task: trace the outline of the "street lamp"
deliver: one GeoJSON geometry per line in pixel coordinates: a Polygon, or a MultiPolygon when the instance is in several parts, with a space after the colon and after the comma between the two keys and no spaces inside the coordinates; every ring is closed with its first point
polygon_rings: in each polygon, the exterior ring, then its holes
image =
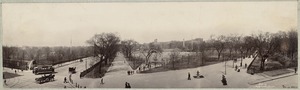
{"type": "Polygon", "coordinates": [[[224,72],[225,70],[224,74],[226,75],[226,60],[224,59],[225,57],[225,55],[223,55],[223,60],[225,64],[225,68],[224,72]]]}

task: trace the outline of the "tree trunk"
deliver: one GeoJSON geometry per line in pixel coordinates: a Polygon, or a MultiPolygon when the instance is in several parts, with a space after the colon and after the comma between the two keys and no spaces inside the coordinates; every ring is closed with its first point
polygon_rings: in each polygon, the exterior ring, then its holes
{"type": "Polygon", "coordinates": [[[263,71],[264,71],[264,58],[261,58],[261,65],[260,70],[263,71]]]}
{"type": "Polygon", "coordinates": [[[219,51],[218,53],[218,60],[220,60],[220,57],[221,53],[219,51]]]}

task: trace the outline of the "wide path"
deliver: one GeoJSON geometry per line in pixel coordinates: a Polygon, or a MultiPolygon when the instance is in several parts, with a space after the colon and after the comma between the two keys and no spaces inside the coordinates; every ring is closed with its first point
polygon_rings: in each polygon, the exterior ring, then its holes
{"type": "Polygon", "coordinates": [[[107,72],[103,78],[104,84],[100,84],[102,78],[83,78],[79,80],[81,82],[77,82],[80,84],[78,85],[87,86],[89,88],[121,88],[125,87],[124,85],[127,80],[131,78],[127,78],[130,77],[135,76],[133,75],[128,75],[127,72],[128,71],[133,69],[131,68],[122,54],[118,54],[114,61],[112,62],[112,66],[110,66],[107,72]]]}

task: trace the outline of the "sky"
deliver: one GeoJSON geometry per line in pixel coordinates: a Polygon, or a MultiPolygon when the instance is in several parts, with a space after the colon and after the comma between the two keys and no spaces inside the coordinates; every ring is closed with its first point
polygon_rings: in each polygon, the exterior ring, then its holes
{"type": "Polygon", "coordinates": [[[297,1],[278,1],[276,2],[169,2],[159,3],[155,2],[141,3],[6,3],[2,4],[3,45],[16,46],[87,46],[86,40],[90,39],[93,35],[108,32],[116,33],[123,40],[133,39],[141,43],[146,43],[154,41],[155,38],[160,42],[166,41],[179,40],[197,38],[209,39],[211,35],[225,35],[234,34],[249,35],[258,31],[269,32],[287,31],[297,27],[297,1]]]}

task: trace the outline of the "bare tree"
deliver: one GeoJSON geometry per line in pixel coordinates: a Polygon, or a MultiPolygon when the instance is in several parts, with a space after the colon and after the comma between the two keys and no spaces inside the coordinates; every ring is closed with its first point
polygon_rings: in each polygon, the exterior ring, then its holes
{"type": "Polygon", "coordinates": [[[197,46],[199,46],[198,50],[199,50],[200,53],[201,51],[201,64],[204,65],[205,64],[205,60],[204,55],[205,57],[205,51],[206,51],[208,47],[207,43],[203,41],[204,42],[199,43],[199,45],[197,46]]]}
{"type": "Polygon", "coordinates": [[[172,68],[175,69],[175,64],[177,61],[179,57],[179,51],[175,50],[172,50],[172,51],[169,56],[170,58],[170,60],[172,64],[172,68]]]}
{"type": "Polygon", "coordinates": [[[137,48],[138,42],[137,42],[133,40],[124,40],[126,41],[121,41],[121,48],[122,46],[121,50],[125,57],[131,59],[132,55],[136,48],[137,48]]]}
{"type": "Polygon", "coordinates": [[[108,60],[114,59],[115,58],[117,53],[119,49],[118,47],[119,47],[120,38],[113,33],[103,33],[101,34],[97,34],[91,38],[91,39],[86,42],[89,43],[87,44],[94,45],[96,52],[97,56],[101,57],[100,58],[100,62],[105,62],[106,66],[108,64],[108,60]]]}
{"type": "Polygon", "coordinates": [[[143,45],[142,49],[141,47],[141,52],[145,58],[146,59],[145,62],[147,64],[151,63],[149,61],[150,57],[154,54],[152,53],[160,53],[158,54],[162,53],[162,51],[161,47],[158,47],[160,46],[153,44],[155,43],[150,43],[146,45],[143,45]]]}
{"type": "Polygon", "coordinates": [[[222,36],[217,37],[217,39],[213,39],[212,41],[213,49],[214,47],[217,52],[218,54],[218,60],[220,60],[221,54],[225,48],[225,41],[224,40],[225,36],[221,35],[222,36]]]}
{"type": "Polygon", "coordinates": [[[238,50],[240,48],[237,48],[239,43],[242,43],[241,38],[242,37],[236,34],[230,34],[229,36],[225,37],[225,43],[227,44],[225,44],[229,51],[229,54],[228,59],[232,59],[232,53],[234,50],[238,50]]]}
{"type": "Polygon", "coordinates": [[[264,71],[264,65],[265,61],[268,56],[269,53],[270,55],[270,52],[274,45],[274,43],[271,43],[271,38],[272,40],[271,36],[273,36],[268,32],[262,33],[264,32],[261,32],[255,35],[253,35],[254,39],[254,44],[257,51],[258,55],[261,59],[260,62],[261,60],[260,70],[263,71],[264,71]]]}
{"type": "Polygon", "coordinates": [[[296,29],[292,29],[292,30],[288,32],[289,44],[288,53],[291,57],[293,61],[294,58],[295,53],[297,56],[298,46],[298,39],[297,30],[296,29]]]}

